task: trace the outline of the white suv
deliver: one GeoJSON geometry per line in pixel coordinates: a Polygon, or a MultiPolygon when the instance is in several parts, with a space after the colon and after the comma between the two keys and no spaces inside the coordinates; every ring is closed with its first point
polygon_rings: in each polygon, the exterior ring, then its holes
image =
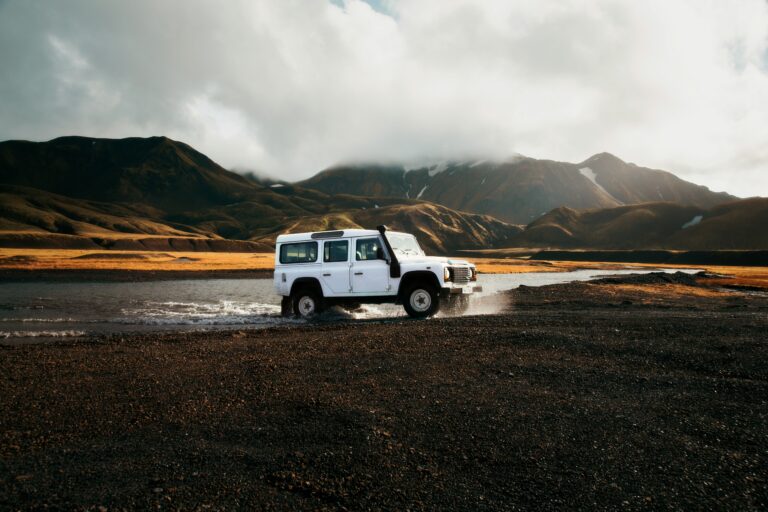
{"type": "Polygon", "coordinates": [[[274,283],[277,293],[282,296],[282,311],[284,315],[292,314],[306,318],[314,316],[329,306],[338,305],[353,307],[363,303],[401,303],[410,316],[420,318],[432,316],[442,307],[460,314],[468,307],[470,294],[483,290],[476,284],[477,272],[474,265],[466,261],[426,256],[414,236],[406,233],[387,231],[386,226],[378,226],[376,230],[355,229],[279,235],[276,244],[274,283]]]}

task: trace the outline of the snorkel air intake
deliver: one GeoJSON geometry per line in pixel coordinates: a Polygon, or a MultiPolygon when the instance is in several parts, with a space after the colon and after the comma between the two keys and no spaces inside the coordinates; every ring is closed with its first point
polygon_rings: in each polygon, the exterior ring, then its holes
{"type": "Polygon", "coordinates": [[[387,229],[386,225],[380,225],[376,228],[381,235],[386,248],[391,258],[390,265],[390,278],[397,278],[401,276],[401,271],[399,263],[395,254],[387,238],[386,233],[387,229]]]}

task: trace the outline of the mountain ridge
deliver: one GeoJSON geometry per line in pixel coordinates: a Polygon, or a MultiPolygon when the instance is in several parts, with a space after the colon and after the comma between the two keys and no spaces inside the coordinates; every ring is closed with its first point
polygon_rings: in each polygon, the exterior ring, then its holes
{"type": "Polygon", "coordinates": [[[768,198],[750,198],[721,204],[707,209],[667,202],[660,202],[621,206],[612,208],[579,211],[565,207],[555,209],[531,223],[511,241],[517,246],[526,247],[569,249],[631,250],[639,249],[696,250],[756,250],[768,248],[768,229],[759,229],[768,224],[768,198]]]}
{"type": "Polygon", "coordinates": [[[328,168],[305,180],[299,181],[297,185],[326,192],[333,190],[351,194],[423,199],[458,210],[489,215],[511,223],[526,224],[554,208],[564,206],[580,209],[617,206],[658,200],[673,201],[703,207],[708,207],[738,198],[726,193],[712,192],[706,187],[687,182],[666,171],[641,167],[628,163],[609,153],[599,153],[580,163],[572,163],[519,156],[502,161],[485,160],[435,163],[428,166],[415,168],[400,164],[371,165],[359,167],[345,165],[328,168]]]}
{"type": "Polygon", "coordinates": [[[277,233],[285,231],[369,227],[386,222],[391,228],[415,232],[427,249],[435,252],[507,247],[737,249],[766,249],[768,241],[759,227],[768,224],[768,199],[740,200],[681,180],[669,172],[639,167],[603,152],[577,164],[519,157],[504,161],[442,162],[407,169],[398,165],[329,169],[301,182],[271,181],[232,173],[186,144],[163,137],[115,139],[61,137],[48,142],[0,141],[0,245],[18,247],[22,245],[89,246],[130,248],[191,246],[204,250],[238,250],[236,241],[243,241],[243,251],[269,247],[277,233]],[[518,225],[476,210],[502,210],[511,205],[517,215],[534,218],[518,225]],[[326,193],[316,181],[340,185],[326,193]],[[542,205],[563,202],[541,212],[542,205]],[[655,198],[673,198],[669,201],[646,201],[655,198]]]}
{"type": "Polygon", "coordinates": [[[438,215],[430,203],[417,200],[367,197],[344,194],[330,194],[283,183],[265,187],[253,180],[228,171],[186,144],[163,137],[116,139],[95,139],[84,137],[61,137],[48,142],[9,141],[0,143],[0,239],[0,245],[17,247],[21,244],[87,246],[93,242],[106,247],[144,246],[162,244],[158,237],[204,248],[212,245],[225,247],[224,240],[245,240],[244,245],[251,247],[278,227],[330,216],[362,219],[374,226],[387,217],[395,230],[419,224],[427,236],[426,247],[437,250],[478,247],[504,239],[520,229],[497,220],[440,207],[438,215]],[[452,222],[472,227],[464,232],[450,232],[450,242],[438,240],[434,235],[452,222]],[[409,215],[389,217],[396,205],[409,215]]]}
{"type": "Polygon", "coordinates": [[[45,142],[11,141],[0,142],[0,183],[30,187],[79,199],[131,203],[140,202],[169,212],[219,205],[258,197],[262,187],[237,174],[223,168],[206,156],[183,143],[164,137],[112,139],[66,136],[45,142]]]}

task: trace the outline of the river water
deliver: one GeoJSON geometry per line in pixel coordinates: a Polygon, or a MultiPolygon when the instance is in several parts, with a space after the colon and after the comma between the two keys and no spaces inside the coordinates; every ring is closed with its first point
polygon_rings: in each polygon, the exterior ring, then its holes
{"type": "MultiPolygon", "coordinates": [[[[0,343],[19,343],[48,341],[94,334],[168,330],[201,330],[231,328],[255,328],[286,324],[299,324],[301,320],[280,317],[279,297],[274,293],[271,279],[195,279],[185,280],[134,282],[58,282],[0,283],[0,343]]],[[[481,274],[478,282],[485,288],[481,295],[486,296],[521,285],[536,286],[586,280],[607,275],[644,273],[649,271],[580,270],[571,272],[558,272],[511,274],[481,274]]],[[[400,305],[369,305],[354,313],[332,312],[330,317],[349,320],[392,317],[406,315],[400,305]]]]}

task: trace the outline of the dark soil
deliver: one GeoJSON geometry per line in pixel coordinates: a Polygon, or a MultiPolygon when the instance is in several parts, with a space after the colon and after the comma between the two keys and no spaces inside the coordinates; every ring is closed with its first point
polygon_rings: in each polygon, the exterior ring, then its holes
{"type": "Polygon", "coordinates": [[[0,509],[230,509],[427,510],[602,509],[765,510],[768,506],[768,339],[766,299],[754,297],[744,307],[692,297],[683,307],[658,307],[611,295],[601,306],[597,290],[581,304],[585,289],[606,290],[613,285],[573,284],[510,292],[511,309],[503,314],[419,321],[347,322],[255,331],[153,334],[44,345],[0,347],[0,509]]]}
{"type": "Polygon", "coordinates": [[[653,284],[680,284],[688,286],[698,286],[701,280],[710,278],[713,275],[703,271],[694,274],[679,271],[674,273],[660,272],[655,272],[644,274],[637,274],[623,275],[592,280],[590,284],[642,284],[646,285],[653,284]]]}

